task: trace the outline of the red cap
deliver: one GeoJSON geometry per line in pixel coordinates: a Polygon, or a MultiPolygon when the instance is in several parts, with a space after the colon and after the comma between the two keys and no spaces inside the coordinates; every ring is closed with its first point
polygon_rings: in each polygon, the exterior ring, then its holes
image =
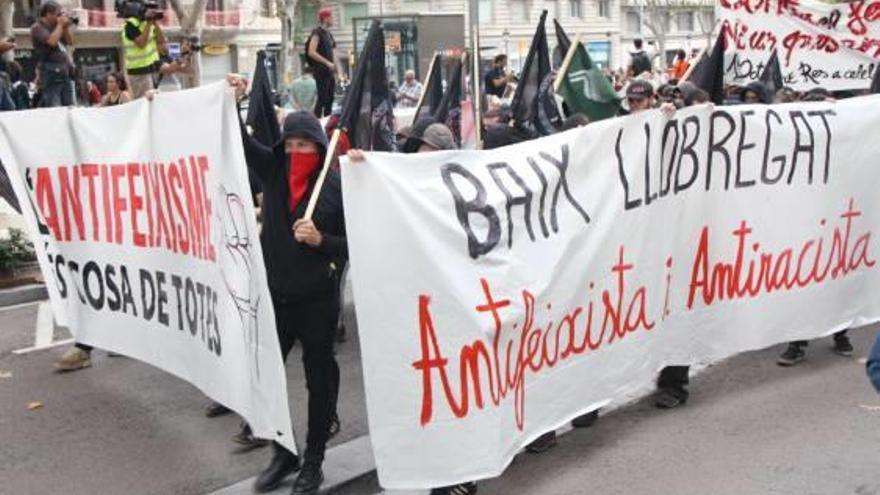
{"type": "Polygon", "coordinates": [[[328,7],[327,7],[320,9],[318,12],[318,16],[319,20],[323,20],[332,16],[332,10],[328,7]]]}

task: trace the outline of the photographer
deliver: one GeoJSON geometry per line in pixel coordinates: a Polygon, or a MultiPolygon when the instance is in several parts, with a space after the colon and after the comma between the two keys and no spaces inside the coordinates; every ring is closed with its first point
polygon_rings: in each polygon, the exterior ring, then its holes
{"type": "Polygon", "coordinates": [[[149,91],[155,88],[155,76],[159,70],[160,54],[166,51],[166,43],[164,34],[156,22],[164,17],[163,12],[157,9],[158,5],[154,3],[145,3],[127,2],[126,6],[133,5],[140,12],[120,12],[126,19],[122,34],[126,71],[128,82],[132,97],[136,99],[142,97],[149,91]]]}
{"type": "Polygon", "coordinates": [[[67,47],[73,43],[70,27],[77,19],[63,13],[60,5],[51,0],[42,5],[39,12],[40,18],[31,28],[31,34],[40,85],[41,96],[40,107],[68,106],[74,104],[74,90],[71,77],[73,69],[73,63],[67,47]]]}

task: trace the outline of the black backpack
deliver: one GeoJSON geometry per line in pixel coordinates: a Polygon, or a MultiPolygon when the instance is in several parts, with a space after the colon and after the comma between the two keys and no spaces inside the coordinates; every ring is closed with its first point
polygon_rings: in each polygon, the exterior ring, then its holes
{"type": "Polygon", "coordinates": [[[643,52],[637,52],[632,54],[631,67],[633,77],[640,75],[644,72],[650,72],[652,69],[652,65],[650,60],[646,53],[642,51],[643,52]]]}

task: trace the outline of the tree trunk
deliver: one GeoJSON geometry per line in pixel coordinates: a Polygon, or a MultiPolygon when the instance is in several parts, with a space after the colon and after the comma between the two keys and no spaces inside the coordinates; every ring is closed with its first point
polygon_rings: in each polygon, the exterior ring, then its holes
{"type": "MultiPolygon", "coordinates": [[[[200,22],[206,8],[207,0],[194,0],[190,6],[189,11],[185,10],[180,0],[169,0],[169,4],[177,17],[179,21],[182,39],[195,37],[201,41],[202,27],[200,22]]],[[[181,84],[184,88],[190,88],[200,86],[200,53],[197,52],[192,54],[190,65],[186,72],[180,74],[181,84]]]]}
{"type": "MultiPolygon", "coordinates": [[[[14,0],[0,0],[0,39],[6,39],[13,36],[13,18],[15,7],[14,0]]],[[[14,59],[14,52],[11,50],[3,55],[4,60],[11,61],[14,59]]]]}
{"type": "Polygon", "coordinates": [[[280,79],[279,86],[286,87],[290,85],[294,78],[300,71],[300,62],[295,50],[295,38],[294,40],[295,23],[294,25],[297,0],[278,0],[278,16],[281,21],[282,27],[282,39],[279,64],[280,79]]]}

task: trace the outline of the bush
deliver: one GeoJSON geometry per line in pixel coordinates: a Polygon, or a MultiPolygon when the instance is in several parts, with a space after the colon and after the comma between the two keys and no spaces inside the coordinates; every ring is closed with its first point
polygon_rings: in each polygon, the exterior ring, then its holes
{"type": "Polygon", "coordinates": [[[20,229],[10,229],[10,237],[7,239],[0,239],[0,271],[7,272],[13,271],[25,262],[33,261],[36,259],[33,244],[28,240],[20,229]]]}

